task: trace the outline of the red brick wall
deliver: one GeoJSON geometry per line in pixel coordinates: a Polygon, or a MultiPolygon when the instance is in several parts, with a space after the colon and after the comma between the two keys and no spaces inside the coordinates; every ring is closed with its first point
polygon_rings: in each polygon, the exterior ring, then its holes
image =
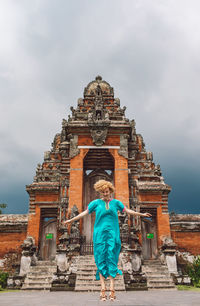
{"type": "Polygon", "coordinates": [[[54,201],[58,201],[58,194],[50,194],[52,193],[47,194],[41,193],[37,193],[35,197],[35,202],[43,202],[54,201]]]}
{"type": "Polygon", "coordinates": [[[3,258],[6,253],[10,252],[21,253],[22,249],[20,247],[26,237],[27,234],[25,230],[24,232],[16,233],[0,233],[0,258],[3,258]]]}
{"type": "Polygon", "coordinates": [[[171,231],[172,238],[175,243],[177,244],[179,252],[180,251],[185,252],[189,252],[193,254],[194,255],[199,255],[200,253],[200,232],[181,232],[171,231]]]}

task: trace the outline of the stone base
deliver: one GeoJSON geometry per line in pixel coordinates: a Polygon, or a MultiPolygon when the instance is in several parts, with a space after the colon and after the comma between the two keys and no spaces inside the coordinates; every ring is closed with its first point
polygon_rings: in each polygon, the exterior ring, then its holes
{"type": "Polygon", "coordinates": [[[148,290],[147,283],[147,279],[143,273],[137,272],[139,273],[131,273],[133,274],[124,273],[124,279],[126,291],[132,291],[130,290],[137,291],[148,290]]]}
{"type": "Polygon", "coordinates": [[[68,280],[68,281],[61,282],[59,279],[59,276],[63,275],[60,273],[57,274],[58,279],[52,282],[52,287],[51,285],[50,291],[74,291],[75,287],[76,278],[76,274],[74,273],[70,274],[68,280]]]}
{"type": "Polygon", "coordinates": [[[53,284],[50,290],[51,291],[74,291],[75,287],[71,287],[67,284],[53,284]]]}

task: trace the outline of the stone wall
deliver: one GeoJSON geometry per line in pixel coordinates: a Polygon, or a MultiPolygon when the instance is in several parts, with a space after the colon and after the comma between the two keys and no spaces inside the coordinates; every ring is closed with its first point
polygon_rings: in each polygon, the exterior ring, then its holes
{"type": "Polygon", "coordinates": [[[178,250],[182,252],[188,252],[194,255],[199,255],[200,253],[200,215],[186,214],[171,214],[170,217],[170,225],[172,238],[173,240],[177,245],[178,250]]]}

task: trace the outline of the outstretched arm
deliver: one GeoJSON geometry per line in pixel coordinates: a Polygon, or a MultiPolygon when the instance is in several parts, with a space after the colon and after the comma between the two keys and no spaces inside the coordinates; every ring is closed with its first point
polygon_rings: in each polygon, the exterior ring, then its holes
{"type": "Polygon", "coordinates": [[[135,215],[143,217],[150,217],[153,216],[149,213],[140,213],[133,210],[129,209],[125,206],[124,205],[125,208],[124,209],[127,213],[131,215],[135,215]]]}
{"type": "Polygon", "coordinates": [[[69,219],[63,222],[64,225],[68,223],[70,223],[78,220],[89,214],[89,213],[88,209],[84,211],[78,215],[71,219],[69,219]]]}

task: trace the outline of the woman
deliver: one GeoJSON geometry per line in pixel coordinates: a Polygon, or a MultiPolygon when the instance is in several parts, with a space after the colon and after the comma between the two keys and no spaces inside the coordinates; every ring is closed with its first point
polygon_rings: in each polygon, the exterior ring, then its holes
{"type": "Polygon", "coordinates": [[[105,285],[105,278],[110,277],[110,292],[109,297],[112,301],[116,298],[115,294],[114,285],[114,279],[118,273],[119,274],[122,275],[122,271],[117,268],[118,262],[121,246],[119,225],[117,213],[119,209],[121,212],[125,212],[131,215],[136,215],[145,217],[149,217],[152,215],[148,213],[139,213],[127,208],[123,203],[118,200],[110,198],[115,189],[111,182],[103,180],[99,180],[94,186],[95,190],[101,194],[101,198],[90,202],[87,209],[75,217],[64,222],[66,224],[78,220],[91,213],[95,211],[96,215],[94,227],[93,238],[94,255],[95,261],[97,268],[96,276],[96,280],[100,280],[101,284],[101,288],[100,299],[105,301],[107,297],[105,293],[106,290],[105,285]]]}

